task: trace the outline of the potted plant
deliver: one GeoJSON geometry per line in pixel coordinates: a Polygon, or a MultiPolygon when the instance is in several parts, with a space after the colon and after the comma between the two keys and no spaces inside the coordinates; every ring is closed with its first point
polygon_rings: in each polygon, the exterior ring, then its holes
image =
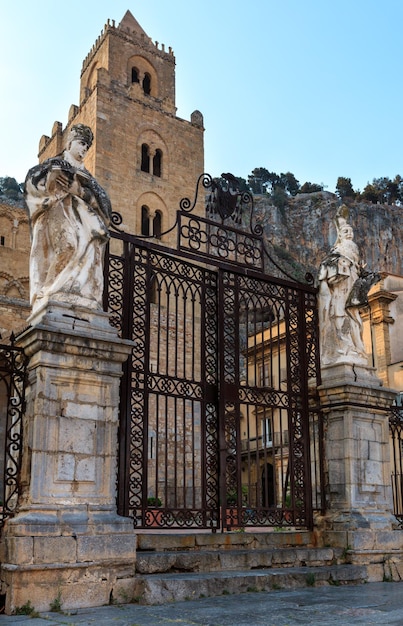
{"type": "Polygon", "coordinates": [[[237,490],[234,488],[232,488],[227,491],[226,498],[226,509],[225,513],[226,525],[227,529],[230,530],[238,525],[238,509],[237,511],[238,497],[237,490]]]}
{"type": "Polygon", "coordinates": [[[147,498],[147,501],[148,507],[160,507],[162,506],[162,502],[160,498],[159,497],[151,496],[147,498]]]}
{"type": "Polygon", "coordinates": [[[160,498],[153,496],[149,496],[147,499],[148,510],[147,511],[147,525],[152,526],[161,526],[162,511],[160,509],[161,505],[162,507],[162,502],[160,498]]]}

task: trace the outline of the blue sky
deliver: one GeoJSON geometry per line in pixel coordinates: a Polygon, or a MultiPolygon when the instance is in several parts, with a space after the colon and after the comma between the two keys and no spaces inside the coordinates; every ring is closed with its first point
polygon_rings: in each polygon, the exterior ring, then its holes
{"type": "Polygon", "coordinates": [[[66,122],[70,104],[78,104],[80,70],[83,61],[108,18],[120,21],[128,8],[151,38],[173,48],[176,59],[176,95],[177,115],[185,119],[197,108],[203,113],[205,125],[205,170],[215,177],[226,171],[245,178],[257,166],[279,173],[291,171],[302,184],[306,181],[324,184],[329,191],[334,191],[338,176],[351,177],[354,189],[362,189],[373,177],[403,175],[402,76],[402,48],[403,0],[308,0],[227,0],[195,2],[191,0],[72,0],[63,3],[55,0],[3,0],[0,10],[1,25],[0,50],[0,176],[10,175],[22,182],[28,169],[37,162],[38,143],[42,134],[49,135],[54,121],[66,122]]]}

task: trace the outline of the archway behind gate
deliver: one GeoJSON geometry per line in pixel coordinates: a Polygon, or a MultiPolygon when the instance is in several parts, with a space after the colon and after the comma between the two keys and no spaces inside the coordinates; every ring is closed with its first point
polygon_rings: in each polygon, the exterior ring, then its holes
{"type": "Polygon", "coordinates": [[[121,336],[133,340],[133,353],[126,365],[121,390],[118,495],[118,513],[133,517],[135,527],[212,529],[266,526],[287,526],[312,527],[314,509],[323,509],[322,424],[315,398],[319,369],[318,362],[316,292],[313,287],[281,276],[265,249],[262,228],[253,224],[253,202],[250,194],[217,185],[207,174],[199,178],[194,204],[183,200],[176,218],[177,245],[175,249],[151,238],[137,237],[121,231],[117,214],[105,266],[105,306],[121,336]],[[211,192],[208,218],[194,214],[199,186],[211,192]],[[250,228],[228,226],[228,218],[239,222],[247,207],[250,228]]]}

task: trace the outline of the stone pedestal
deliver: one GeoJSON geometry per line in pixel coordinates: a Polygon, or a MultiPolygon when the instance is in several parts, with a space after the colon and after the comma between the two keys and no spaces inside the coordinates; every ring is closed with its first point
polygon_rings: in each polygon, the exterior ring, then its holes
{"type": "Polygon", "coordinates": [[[27,397],[27,411],[24,419],[21,494],[18,515],[6,522],[2,543],[1,573],[2,593],[6,595],[6,613],[29,602],[38,610],[48,610],[51,603],[58,599],[64,609],[107,604],[113,599],[127,599],[133,581],[136,549],[136,540],[132,521],[116,515],[117,441],[119,386],[123,363],[131,352],[131,342],[120,340],[109,324],[106,314],[76,307],[66,307],[59,303],[48,303],[45,309],[38,312],[31,321],[32,325],[18,339],[30,358],[27,397]]]}
{"type": "Polygon", "coordinates": [[[319,389],[325,422],[325,446],[327,497],[327,514],[321,522],[324,544],[343,548],[350,562],[368,565],[369,580],[381,580],[389,576],[391,558],[397,579],[402,569],[402,544],[401,531],[394,530],[396,523],[393,512],[390,464],[390,441],[387,409],[391,406],[395,393],[383,388],[373,369],[344,364],[322,368],[322,385],[319,389]]]}

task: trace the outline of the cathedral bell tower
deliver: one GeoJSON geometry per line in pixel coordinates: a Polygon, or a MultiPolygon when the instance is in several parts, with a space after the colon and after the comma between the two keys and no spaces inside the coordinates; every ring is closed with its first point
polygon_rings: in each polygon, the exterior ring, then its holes
{"type": "MultiPolygon", "coordinates": [[[[189,122],[176,116],[175,95],[175,59],[172,49],[153,42],[128,10],[118,27],[114,21],[108,21],[83,63],[80,84],[80,105],[71,105],[67,124],[64,129],[59,121],[54,123],[51,137],[42,136],[39,148],[39,160],[42,161],[61,152],[70,126],[79,123],[89,125],[94,133],[94,142],[87,155],[85,165],[105,189],[110,197],[113,209],[122,215],[124,229],[131,233],[160,237],[174,222],[180,199],[185,196],[193,199],[197,179],[204,170],[203,117],[199,111],[193,111],[189,122]]],[[[199,212],[204,212],[203,199],[199,199],[199,212]]],[[[166,236],[161,238],[170,244],[166,236]]]]}

